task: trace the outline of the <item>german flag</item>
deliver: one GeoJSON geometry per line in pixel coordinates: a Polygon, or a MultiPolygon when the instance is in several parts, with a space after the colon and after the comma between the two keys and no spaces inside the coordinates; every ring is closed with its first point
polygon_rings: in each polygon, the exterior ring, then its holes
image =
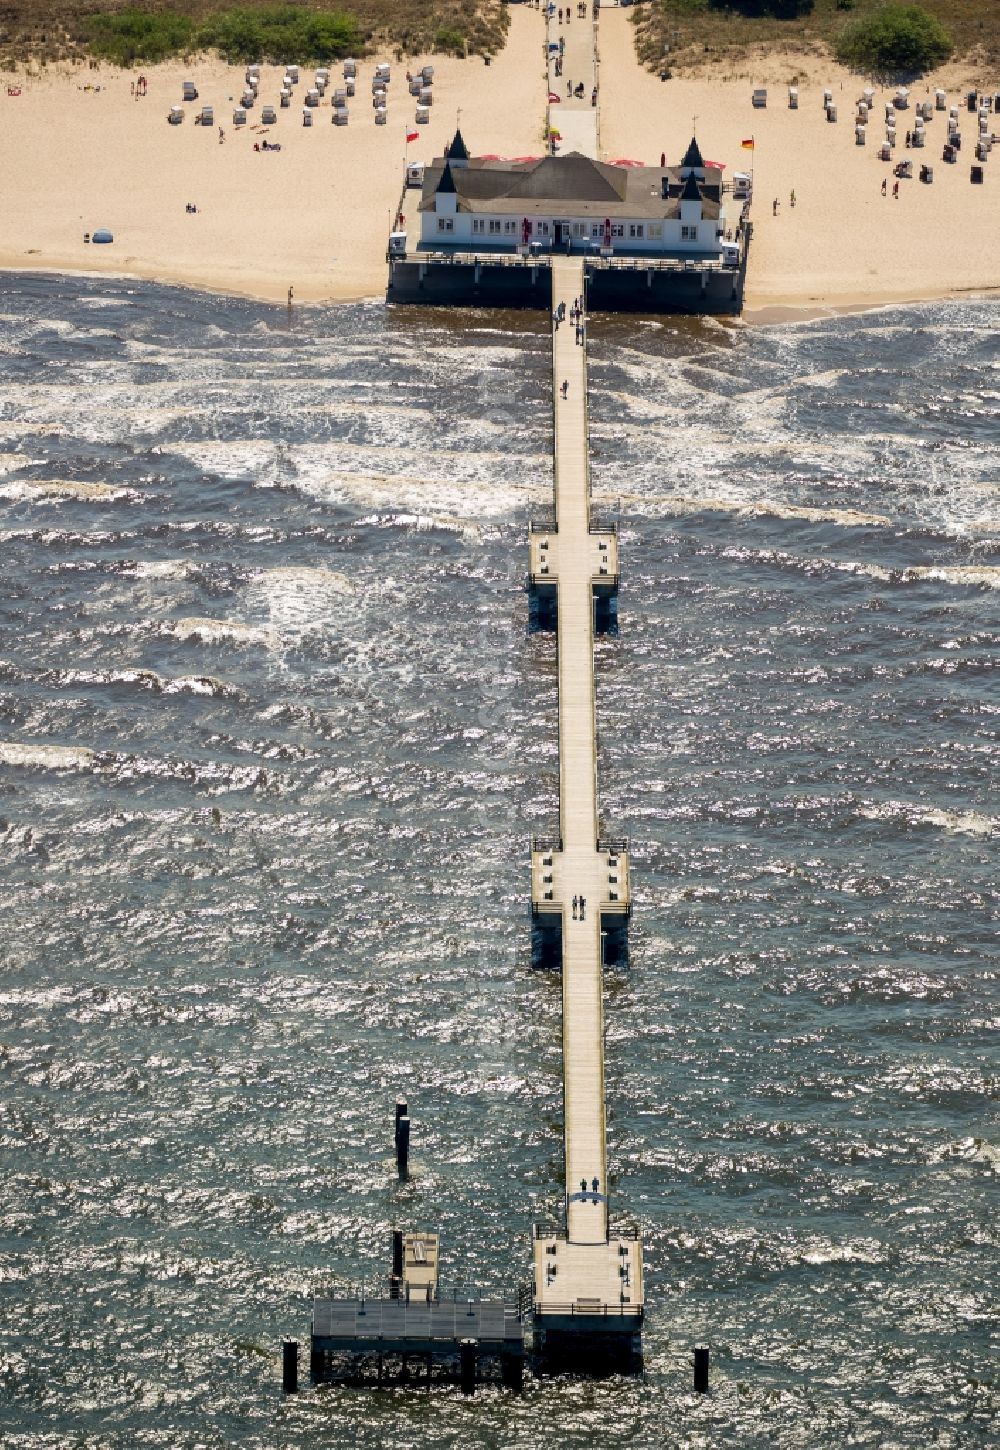
{"type": "Polygon", "coordinates": [[[754,140],[752,137],[741,140],[741,145],[742,149],[753,150],[754,148],[754,140]]]}

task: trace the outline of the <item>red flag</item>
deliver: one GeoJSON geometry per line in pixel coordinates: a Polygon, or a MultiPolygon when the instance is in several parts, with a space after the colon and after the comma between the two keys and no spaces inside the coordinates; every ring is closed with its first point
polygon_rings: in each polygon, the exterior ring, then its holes
{"type": "Polygon", "coordinates": [[[407,131],[406,136],[406,142],[407,144],[418,139],[420,134],[419,131],[407,131]]]}

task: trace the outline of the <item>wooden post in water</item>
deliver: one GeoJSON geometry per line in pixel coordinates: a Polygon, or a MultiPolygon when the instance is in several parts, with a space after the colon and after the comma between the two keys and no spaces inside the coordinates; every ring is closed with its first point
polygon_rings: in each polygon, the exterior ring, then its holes
{"type": "Polygon", "coordinates": [[[710,1351],[708,1347],[695,1347],[694,1352],[694,1391],[703,1394],[708,1392],[709,1388],[710,1351]]]}
{"type": "Polygon", "coordinates": [[[284,1394],[293,1394],[298,1392],[298,1362],[299,1344],[294,1341],[284,1341],[282,1348],[282,1386],[284,1394]]]}
{"type": "Polygon", "coordinates": [[[475,1394],[477,1357],[477,1342],[473,1339],[462,1339],[459,1343],[461,1390],[464,1395],[471,1395],[475,1394]]]}
{"type": "Polygon", "coordinates": [[[392,1264],[390,1286],[390,1297],[396,1299],[400,1297],[400,1288],[403,1277],[403,1235],[402,1230],[394,1229],[392,1233],[392,1264]]]}
{"type": "Polygon", "coordinates": [[[397,1099],[395,1115],[395,1148],[398,1174],[400,1181],[405,1181],[408,1177],[408,1163],[410,1132],[410,1119],[408,1115],[406,1101],[402,1099],[397,1099]]]}

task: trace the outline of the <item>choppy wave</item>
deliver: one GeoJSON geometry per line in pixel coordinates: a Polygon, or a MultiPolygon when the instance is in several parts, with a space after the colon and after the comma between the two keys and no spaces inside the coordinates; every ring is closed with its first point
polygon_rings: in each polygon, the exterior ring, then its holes
{"type": "Polygon", "coordinates": [[[278,309],[108,280],[1,278],[2,505],[0,827],[5,912],[0,971],[0,1281],[10,1286],[0,1340],[5,1446],[270,1445],[614,1446],[774,1445],[780,1449],[987,1444],[997,1416],[990,1294],[997,1239],[991,1050],[996,1033],[997,659],[998,303],[920,308],[765,329],[679,319],[598,319],[591,329],[594,506],[620,523],[623,571],[618,636],[596,644],[602,829],[632,837],[631,963],[607,975],[609,1137],[614,1221],[642,1229],[648,1302],[643,1380],[530,1382],[526,1396],[333,1392],[280,1401],[278,1342],[307,1338],[311,1289],[370,1281],[386,1266],[392,1224],[439,1228],[445,1278],[508,1291],[530,1272],[531,1223],[561,1213],[560,983],[532,968],[526,870],[530,834],[556,828],[558,778],[554,639],[530,633],[524,582],[528,517],[550,511],[551,373],[543,320],[525,315],[315,308],[297,333],[278,309]],[[391,1166],[392,1103],[408,1095],[418,1173],[401,1189],[391,1166]],[[713,1395],[689,1394],[694,1344],[712,1346],[713,1395]]]}

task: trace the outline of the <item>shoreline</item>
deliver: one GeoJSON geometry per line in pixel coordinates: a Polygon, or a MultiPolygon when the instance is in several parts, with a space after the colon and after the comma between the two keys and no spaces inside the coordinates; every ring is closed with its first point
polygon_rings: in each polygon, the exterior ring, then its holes
{"type": "MultiPolygon", "coordinates": [[[[793,296],[763,300],[730,317],[713,316],[713,320],[749,326],[764,326],[788,323],[807,323],[840,316],[856,315],[900,307],[913,307],[933,302],[983,301],[1000,299],[999,284],[994,287],[945,288],[897,295],[833,296],[828,299],[799,299],[793,296]]],[[[285,306],[286,298],[282,291],[251,291],[225,287],[215,279],[199,279],[188,276],[150,275],[142,271],[95,269],[72,265],[43,266],[13,263],[0,252],[0,274],[50,278],[83,278],[145,283],[218,297],[231,298],[262,305],[285,306]]],[[[348,295],[331,295],[294,300],[295,312],[322,307],[385,303],[384,290],[348,295]]],[[[635,312],[636,317],[664,315],[635,312]]]]}

